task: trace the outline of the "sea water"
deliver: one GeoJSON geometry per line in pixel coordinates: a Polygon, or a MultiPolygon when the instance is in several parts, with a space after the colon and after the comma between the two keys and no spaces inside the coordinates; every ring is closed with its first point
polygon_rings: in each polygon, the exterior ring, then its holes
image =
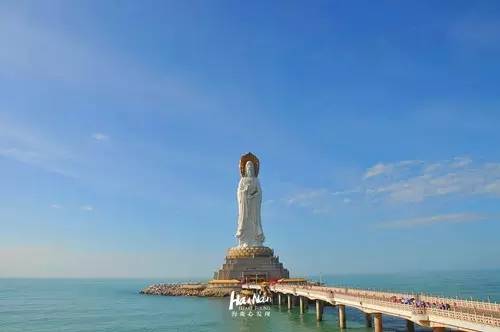
{"type": "MultiPolygon", "coordinates": [[[[152,283],[174,281],[168,280],[108,279],[0,279],[0,332],[55,332],[59,331],[84,332],[104,331],[109,332],[122,331],[126,332],[195,331],[323,331],[339,331],[337,311],[326,306],[322,322],[316,322],[313,305],[305,315],[301,316],[296,308],[289,312],[285,306],[272,306],[268,317],[233,317],[228,309],[229,298],[172,297],[140,295],[139,290],[152,283]]],[[[500,271],[483,271],[461,272],[460,271],[393,274],[322,276],[321,280],[327,284],[387,290],[424,292],[455,297],[480,299],[500,302],[500,271]]],[[[373,331],[364,327],[364,318],[358,310],[346,308],[347,322],[349,330],[364,331],[373,331]]],[[[405,322],[400,319],[383,316],[384,331],[405,331],[405,322]]]]}

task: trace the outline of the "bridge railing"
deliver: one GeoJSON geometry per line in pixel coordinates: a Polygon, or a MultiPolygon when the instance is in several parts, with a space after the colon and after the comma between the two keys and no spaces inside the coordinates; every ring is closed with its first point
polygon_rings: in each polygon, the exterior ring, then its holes
{"type": "Polygon", "coordinates": [[[299,286],[293,286],[277,285],[270,288],[273,290],[278,291],[282,291],[288,293],[292,293],[296,295],[297,295],[299,290],[301,295],[311,296],[312,297],[327,298],[331,298],[333,301],[333,297],[328,293],[324,291],[306,288],[299,286]]]}
{"type": "MultiPolygon", "coordinates": [[[[464,311],[461,309],[471,309],[463,304],[471,305],[475,309],[474,303],[470,303],[466,301],[457,303],[461,310],[455,310],[455,307],[444,309],[428,307],[419,307],[414,304],[406,304],[392,301],[390,297],[414,297],[412,294],[390,293],[333,287],[311,286],[275,285],[272,290],[314,297],[329,298],[333,301],[345,299],[354,302],[359,302],[360,306],[364,304],[370,304],[407,311],[413,315],[433,315],[495,326],[500,326],[500,318],[488,313],[489,310],[484,309],[495,308],[488,306],[489,302],[478,312],[464,311]]],[[[444,300],[452,301],[455,299],[450,299],[435,297],[426,297],[420,300],[436,303],[441,303],[445,302],[444,300]]]]}
{"type": "Polygon", "coordinates": [[[340,294],[351,294],[351,295],[382,299],[390,301],[391,297],[396,298],[411,298],[416,296],[413,294],[403,293],[385,292],[368,290],[351,288],[336,287],[318,286],[311,286],[315,289],[321,289],[326,291],[330,290],[340,294]]]}
{"type": "Polygon", "coordinates": [[[478,301],[453,298],[440,297],[422,294],[388,292],[351,288],[320,286],[311,286],[316,289],[330,289],[336,292],[355,294],[361,296],[373,296],[390,299],[391,297],[402,298],[412,298],[431,303],[437,303],[448,304],[451,306],[456,306],[465,308],[469,308],[473,310],[485,310],[500,313],[500,304],[496,303],[478,301]]]}
{"type": "Polygon", "coordinates": [[[275,291],[281,291],[296,294],[294,295],[309,296],[315,298],[329,298],[333,302],[337,300],[344,300],[359,303],[360,305],[367,304],[367,303],[382,306],[394,308],[401,310],[412,311],[412,306],[400,303],[377,299],[378,298],[367,296],[359,296],[354,294],[350,294],[337,292],[327,289],[322,289],[297,286],[298,287],[290,286],[274,286],[272,289],[275,291]]]}
{"type": "Polygon", "coordinates": [[[425,308],[427,315],[432,315],[454,319],[459,320],[472,322],[482,324],[498,327],[500,327],[500,318],[485,315],[470,313],[451,310],[445,310],[434,308],[425,308]]]}
{"type": "Polygon", "coordinates": [[[419,295],[420,300],[432,303],[446,303],[453,304],[457,306],[469,308],[479,310],[484,310],[496,312],[500,312],[500,304],[488,302],[482,302],[480,301],[449,298],[426,295],[419,295]]]}
{"type": "Polygon", "coordinates": [[[334,293],[335,300],[348,300],[353,302],[357,302],[361,305],[371,304],[379,306],[393,308],[399,310],[408,311],[410,314],[413,310],[413,306],[396,302],[381,300],[376,298],[360,296],[344,294],[334,293]]]}

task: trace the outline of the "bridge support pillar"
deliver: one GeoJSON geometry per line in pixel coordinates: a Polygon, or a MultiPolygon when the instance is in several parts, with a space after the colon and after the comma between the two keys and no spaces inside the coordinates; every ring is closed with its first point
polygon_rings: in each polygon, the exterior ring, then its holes
{"type": "Polygon", "coordinates": [[[323,317],[323,302],[322,304],[321,300],[316,300],[316,319],[317,321],[321,321],[323,317]]]}
{"type": "Polygon", "coordinates": [[[345,309],[345,305],[339,304],[338,307],[339,325],[339,326],[341,329],[345,329],[346,327],[346,318],[345,309]]]}
{"type": "Polygon", "coordinates": [[[287,294],[287,297],[288,309],[291,310],[293,306],[293,298],[291,294],[287,294]]]}
{"type": "Polygon", "coordinates": [[[282,298],[281,293],[278,293],[277,296],[277,301],[279,306],[281,306],[282,302],[282,298]]]}
{"type": "Polygon", "coordinates": [[[373,326],[372,322],[372,318],[371,314],[367,313],[365,313],[365,319],[366,327],[371,328],[373,326]]]}
{"type": "Polygon", "coordinates": [[[445,328],[443,327],[433,327],[433,332],[444,332],[445,330],[445,328]]]}
{"type": "Polygon", "coordinates": [[[299,297],[300,313],[303,314],[304,314],[306,310],[308,304],[307,303],[308,299],[302,296],[299,297]]]}
{"type": "Polygon", "coordinates": [[[410,320],[406,320],[407,332],[415,332],[415,329],[414,322],[410,320]]]}
{"type": "Polygon", "coordinates": [[[375,313],[374,316],[374,331],[377,332],[383,332],[382,315],[381,313],[375,313]]]}

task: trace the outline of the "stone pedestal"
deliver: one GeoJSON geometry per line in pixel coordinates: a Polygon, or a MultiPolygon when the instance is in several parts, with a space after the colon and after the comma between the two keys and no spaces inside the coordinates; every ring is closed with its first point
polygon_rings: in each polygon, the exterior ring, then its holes
{"type": "Polygon", "coordinates": [[[289,278],[289,271],[283,267],[283,264],[279,262],[279,258],[274,255],[274,251],[268,247],[261,246],[257,247],[235,247],[229,249],[224,263],[221,269],[214,273],[214,280],[236,279],[245,282],[258,282],[276,280],[283,278],[289,278]]]}

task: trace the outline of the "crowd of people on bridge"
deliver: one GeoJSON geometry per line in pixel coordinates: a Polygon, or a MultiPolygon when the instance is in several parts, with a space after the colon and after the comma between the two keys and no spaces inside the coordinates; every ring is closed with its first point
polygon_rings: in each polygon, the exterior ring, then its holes
{"type": "Polygon", "coordinates": [[[417,311],[425,311],[425,309],[434,309],[466,313],[476,315],[480,315],[496,319],[500,319],[500,306],[489,304],[489,307],[478,307],[473,302],[469,303],[462,301],[455,301],[452,299],[449,301],[435,297],[405,295],[401,294],[349,288],[343,287],[333,287],[317,284],[306,283],[299,285],[286,285],[291,286],[293,295],[298,296],[297,291],[302,290],[317,292],[321,295],[325,295],[329,294],[334,302],[337,295],[343,296],[358,297],[360,303],[366,299],[407,305],[417,311]]]}
{"type": "Polygon", "coordinates": [[[418,300],[412,297],[402,297],[392,296],[390,299],[392,302],[415,306],[415,307],[420,308],[432,308],[444,310],[449,310],[453,307],[448,303],[443,303],[429,302],[418,300]]]}
{"type": "Polygon", "coordinates": [[[450,310],[456,307],[456,303],[453,303],[453,307],[450,303],[442,302],[433,302],[418,300],[413,297],[401,297],[395,296],[387,297],[382,295],[374,294],[370,294],[364,291],[353,290],[346,288],[340,288],[335,289],[335,291],[330,288],[314,285],[306,285],[301,288],[312,289],[325,290],[329,292],[333,297],[335,293],[354,295],[368,298],[402,304],[414,306],[418,308],[429,308],[445,310],[450,310]]]}

